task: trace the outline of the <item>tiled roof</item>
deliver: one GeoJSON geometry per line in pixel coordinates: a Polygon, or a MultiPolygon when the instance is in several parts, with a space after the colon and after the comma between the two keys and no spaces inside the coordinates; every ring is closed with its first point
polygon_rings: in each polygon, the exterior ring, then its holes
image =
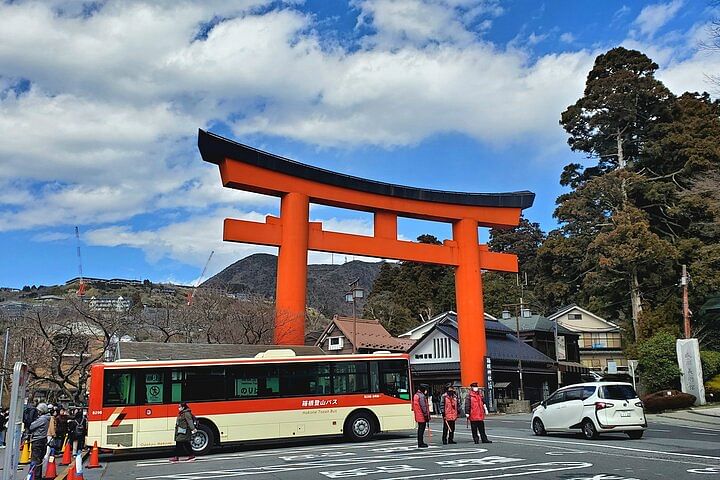
{"type": "Polygon", "coordinates": [[[319,347],[311,346],[250,345],[232,344],[167,343],[151,342],[120,342],[117,347],[118,359],[132,359],[140,361],[149,360],[182,360],[205,359],[234,358],[252,358],[258,353],[269,350],[282,349],[292,349],[298,356],[315,355],[322,355],[326,354],[319,347]]]}
{"type": "MultiPolygon", "coordinates": [[[[493,360],[510,360],[515,361],[519,359],[525,361],[543,363],[555,363],[553,360],[534,348],[519,340],[508,327],[497,321],[485,320],[486,332],[490,333],[486,336],[487,350],[487,355],[493,360]]],[[[441,332],[456,342],[458,342],[458,333],[457,324],[453,316],[449,315],[438,323],[426,336],[435,329],[441,332]]]]}
{"type": "MultiPolygon", "coordinates": [[[[541,315],[533,314],[529,317],[525,317],[521,316],[519,320],[519,327],[521,332],[534,331],[553,332],[555,326],[554,322],[541,315]]],[[[514,316],[507,319],[502,318],[498,320],[514,332],[517,330],[517,323],[516,318],[514,316]]],[[[571,331],[561,325],[557,325],[558,333],[566,335],[577,335],[577,333],[571,331]]]]}
{"type": "Polygon", "coordinates": [[[357,344],[355,348],[362,348],[380,350],[388,350],[398,352],[404,352],[410,349],[414,345],[415,340],[397,338],[392,336],[380,323],[378,320],[356,318],[357,332],[353,336],[354,323],[354,319],[349,317],[335,317],[333,321],[350,343],[355,336],[357,344]]]}

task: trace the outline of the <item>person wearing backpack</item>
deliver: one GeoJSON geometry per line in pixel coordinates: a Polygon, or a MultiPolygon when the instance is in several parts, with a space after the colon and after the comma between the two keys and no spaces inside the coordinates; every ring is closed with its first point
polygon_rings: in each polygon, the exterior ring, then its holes
{"type": "Polygon", "coordinates": [[[82,452],[85,446],[85,438],[87,430],[87,419],[84,414],[82,409],[77,409],[73,418],[68,421],[68,441],[70,441],[72,446],[72,454],[75,455],[82,452]]]}
{"type": "Polygon", "coordinates": [[[192,451],[191,442],[192,437],[197,431],[193,414],[188,404],[183,402],[178,406],[178,415],[176,420],[175,433],[175,441],[176,443],[175,454],[169,461],[175,463],[179,461],[182,455],[188,455],[186,461],[191,462],[196,459],[192,451]]]}
{"type": "Polygon", "coordinates": [[[60,407],[58,414],[56,417],[56,425],[55,436],[53,441],[53,445],[57,453],[63,450],[65,443],[65,439],[68,433],[68,417],[66,409],[64,407],[60,407]]]}
{"type": "Polygon", "coordinates": [[[39,414],[37,408],[38,402],[36,399],[33,403],[28,401],[23,411],[23,417],[22,421],[23,425],[23,443],[29,436],[30,425],[38,418],[39,414]]]}

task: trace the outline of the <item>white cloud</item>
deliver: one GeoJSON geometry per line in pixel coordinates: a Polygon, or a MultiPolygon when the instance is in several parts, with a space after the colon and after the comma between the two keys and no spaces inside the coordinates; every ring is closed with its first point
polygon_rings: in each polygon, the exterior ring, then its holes
{"type": "MultiPolygon", "coordinates": [[[[220,246],[222,212],[256,212],[259,216],[277,209],[277,199],[222,188],[216,167],[202,163],[195,147],[196,128],[224,122],[240,137],[255,134],[279,136],[322,146],[356,147],[370,144],[388,147],[412,145],[438,133],[457,132],[494,146],[520,141],[543,152],[564,144],[557,115],[582,94],[585,77],[598,51],[583,50],[534,55],[528,46],[543,39],[537,34],[522,45],[495,46],[482,35],[503,12],[500,2],[476,0],[356,0],[361,38],[350,49],[323,38],[316,28],[316,19],[291,7],[260,0],[237,3],[173,1],[156,2],[122,1],[99,4],[98,10],[88,13],[78,1],[0,3],[0,175],[0,231],[79,224],[90,226],[97,244],[121,244],[143,249],[152,259],[163,256],[200,266],[215,246],[221,259],[238,258],[257,247],[220,246]],[[156,214],[165,224],[172,214],[181,219],[175,224],[136,231],[127,222],[138,214],[156,214]]],[[[649,40],[680,9],[680,1],[645,7],[635,23],[645,37],[630,40],[664,67],[658,74],[673,90],[702,88],[705,73],[719,72],[716,59],[679,48],[677,42],[649,40]]],[[[368,223],[343,221],[337,226],[367,232],[368,223]]],[[[560,39],[568,43],[573,37],[566,32],[560,39]]]]}
{"type": "Polygon", "coordinates": [[[679,11],[683,4],[683,0],[674,0],[668,3],[660,3],[646,6],[641,11],[634,23],[639,29],[641,34],[647,36],[652,37],[656,32],[670,21],[679,11]]]}
{"type": "Polygon", "coordinates": [[[58,231],[52,232],[43,232],[35,235],[30,239],[35,242],[51,242],[67,240],[71,238],[71,234],[58,231]]]}
{"type": "Polygon", "coordinates": [[[575,42],[576,39],[574,35],[570,32],[566,32],[562,34],[559,36],[561,42],[566,43],[570,43],[568,44],[575,42]]]}
{"type": "MultiPolygon", "coordinates": [[[[135,229],[125,225],[115,225],[86,231],[82,236],[84,243],[92,246],[115,247],[121,246],[142,249],[148,261],[155,262],[167,258],[186,264],[203,267],[211,251],[215,252],[206,277],[213,275],[229,264],[254,253],[268,253],[277,254],[277,248],[228,242],[223,242],[223,219],[230,218],[259,222],[265,222],[265,214],[254,211],[247,212],[229,208],[221,208],[214,211],[188,217],[181,221],[163,227],[146,229],[135,229]]],[[[325,219],[316,218],[311,221],[322,221],[324,230],[368,235],[372,234],[372,227],[363,220],[329,218],[325,219]]],[[[310,252],[309,263],[339,263],[341,256],[320,252],[310,252]]],[[[44,235],[38,235],[37,241],[50,241],[59,239],[57,234],[53,232],[44,235]]],[[[375,261],[380,260],[356,256],[356,259],[375,261]]]]}

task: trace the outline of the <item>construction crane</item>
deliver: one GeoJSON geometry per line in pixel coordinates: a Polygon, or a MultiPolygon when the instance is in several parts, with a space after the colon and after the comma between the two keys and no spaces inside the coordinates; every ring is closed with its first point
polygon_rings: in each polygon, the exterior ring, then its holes
{"type": "Polygon", "coordinates": [[[198,287],[202,281],[205,276],[208,266],[214,254],[214,249],[210,254],[207,260],[200,276],[191,292],[188,295],[188,303],[187,301],[188,306],[191,306],[196,292],[198,287]]]}
{"type": "Polygon", "coordinates": [[[75,232],[77,247],[77,253],[79,276],[79,287],[77,291],[77,296],[81,297],[85,295],[85,284],[83,276],[81,253],[79,230],[78,226],[75,226],[75,232]]]}

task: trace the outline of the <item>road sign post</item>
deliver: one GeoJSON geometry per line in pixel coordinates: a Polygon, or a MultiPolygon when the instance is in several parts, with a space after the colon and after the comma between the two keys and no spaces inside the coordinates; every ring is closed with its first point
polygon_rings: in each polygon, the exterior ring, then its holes
{"type": "Polygon", "coordinates": [[[628,364],[631,376],[632,376],[633,389],[637,391],[636,382],[636,372],[638,364],[638,360],[628,360],[628,364]]]}
{"type": "Polygon", "coordinates": [[[21,439],[22,416],[23,412],[24,401],[29,374],[27,364],[18,361],[14,366],[10,404],[9,416],[6,425],[7,429],[6,436],[6,444],[2,475],[1,480],[15,480],[19,457],[19,451],[21,439]]]}

